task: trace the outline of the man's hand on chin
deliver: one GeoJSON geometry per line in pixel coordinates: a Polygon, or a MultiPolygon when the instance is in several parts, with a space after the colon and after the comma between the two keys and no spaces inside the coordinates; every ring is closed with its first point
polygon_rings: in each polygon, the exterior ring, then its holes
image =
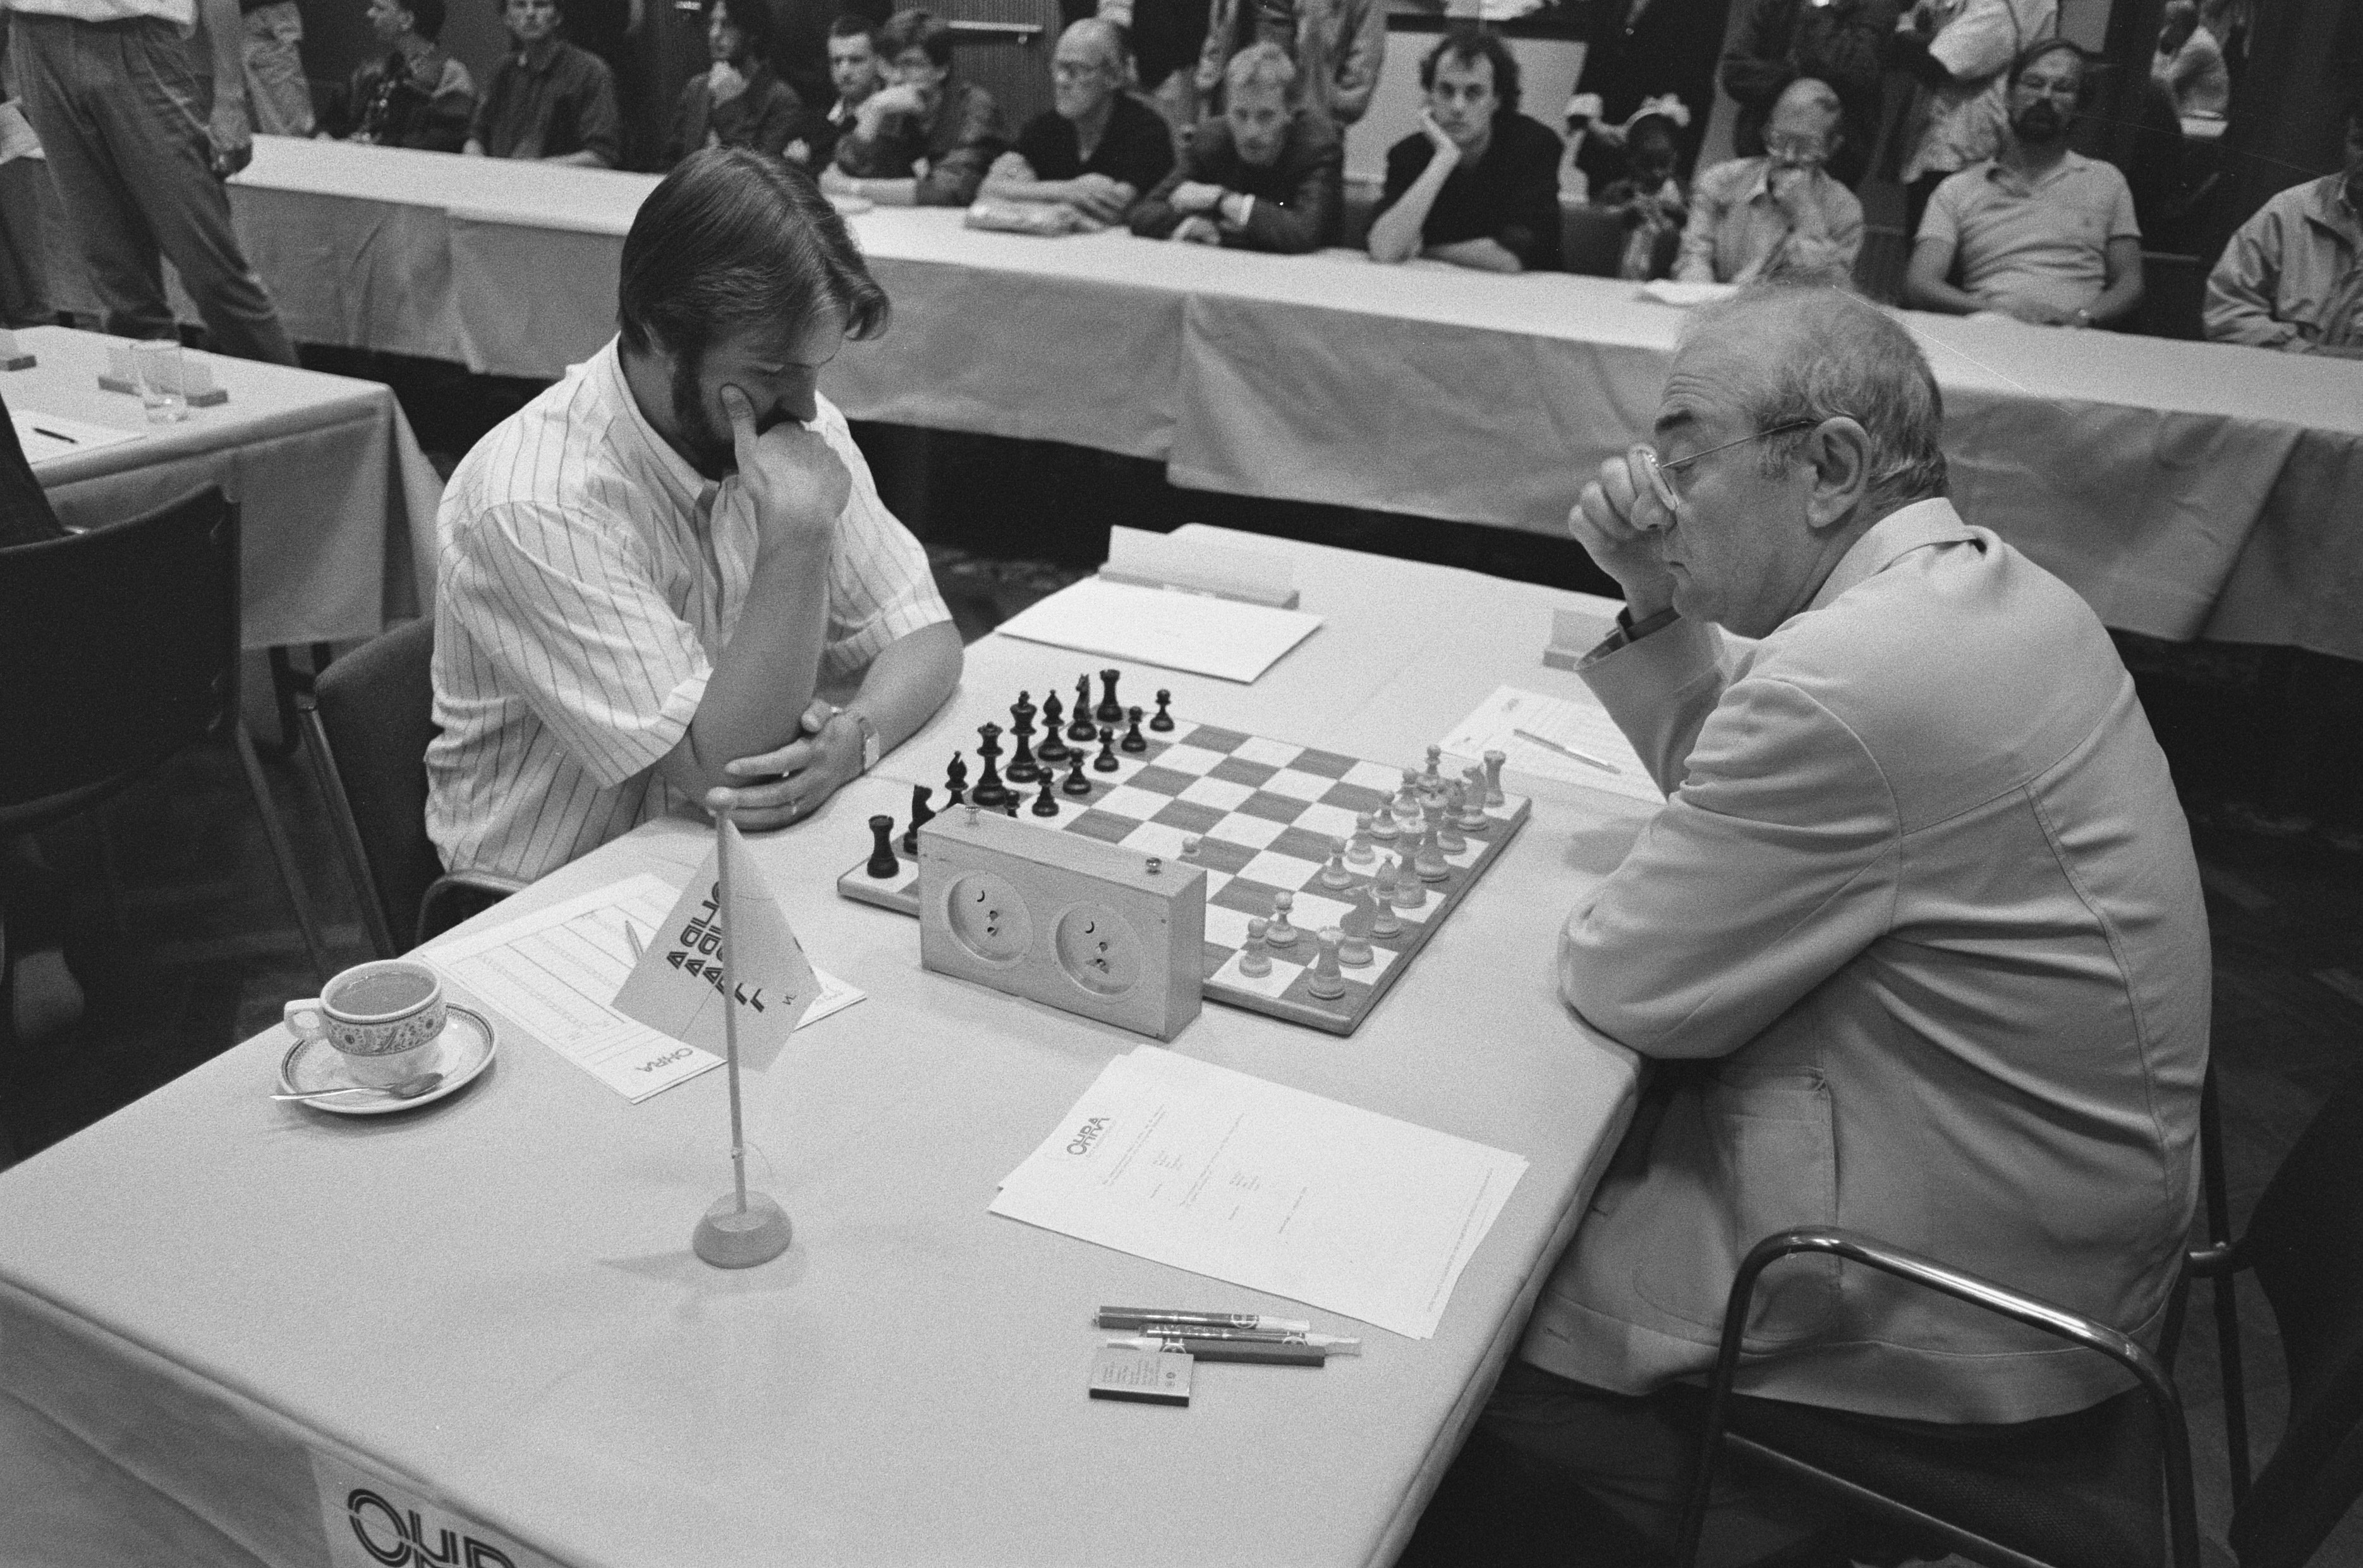
{"type": "Polygon", "coordinates": [[[1660,536],[1673,522],[1640,470],[1643,458],[1636,451],[1603,462],[1598,477],[1587,484],[1569,516],[1569,531],[1600,567],[1624,588],[1629,615],[1637,622],[1671,606],[1674,580],[1663,562],[1660,536]]]}

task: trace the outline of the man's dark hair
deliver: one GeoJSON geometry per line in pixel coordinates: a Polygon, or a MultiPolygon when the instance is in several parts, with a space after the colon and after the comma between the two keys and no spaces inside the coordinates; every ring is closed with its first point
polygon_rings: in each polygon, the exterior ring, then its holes
{"type": "Polygon", "coordinates": [[[2054,54],[2069,54],[2079,61],[2077,102],[2079,108],[2085,106],[2097,85],[2097,62],[2091,53],[2070,39],[2059,36],[2039,40],[2022,50],[2011,65],[2007,84],[2014,88],[2021,75],[2037,62],[2054,54]]]}
{"type": "Polygon", "coordinates": [[[1500,33],[1481,25],[1463,21],[1450,24],[1419,65],[1419,81],[1423,91],[1432,90],[1440,64],[1447,57],[1470,66],[1481,60],[1491,61],[1492,85],[1503,112],[1516,113],[1520,104],[1520,70],[1515,57],[1500,33]]]}
{"type": "Polygon", "coordinates": [[[808,174],[777,156],[742,148],[714,148],[693,152],[643,201],[624,243],[619,283],[619,328],[624,345],[635,352],[668,351],[693,373],[716,339],[755,323],[792,330],[826,308],[842,313],[848,337],[865,339],[884,330],[890,311],[886,295],[871,276],[844,221],[808,174]]]}
{"type": "Polygon", "coordinates": [[[400,0],[402,6],[413,17],[413,30],[431,42],[438,39],[447,19],[445,0],[400,0]]]}
{"type": "Polygon", "coordinates": [[[827,36],[832,39],[862,37],[869,40],[873,52],[881,51],[877,27],[867,17],[849,12],[838,15],[830,24],[827,36]]]}
{"type": "Polygon", "coordinates": [[[725,12],[729,24],[737,28],[742,35],[748,53],[758,61],[770,61],[772,54],[774,18],[768,0],[710,0],[708,16],[716,6],[725,12]]]}
{"type": "Polygon", "coordinates": [[[952,63],[952,36],[949,25],[925,9],[910,8],[894,12],[876,34],[882,54],[889,63],[914,48],[923,50],[929,61],[939,69],[949,70],[952,63]]]}

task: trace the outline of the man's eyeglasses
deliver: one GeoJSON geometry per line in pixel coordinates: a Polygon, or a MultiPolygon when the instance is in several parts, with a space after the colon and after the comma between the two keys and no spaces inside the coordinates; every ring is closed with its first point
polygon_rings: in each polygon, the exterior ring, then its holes
{"type": "Polygon", "coordinates": [[[1799,419],[1729,441],[1678,460],[1663,461],[1651,446],[1642,445],[1633,450],[1658,499],[1668,512],[1676,512],[1683,499],[1675,476],[1711,455],[1795,430],[1811,428],[1822,422],[1818,419],[1799,419]]]}
{"type": "Polygon", "coordinates": [[[1826,155],[1827,148],[1825,140],[1818,137],[1773,137],[1767,139],[1767,151],[1775,158],[1796,162],[1818,161],[1826,155]]]}

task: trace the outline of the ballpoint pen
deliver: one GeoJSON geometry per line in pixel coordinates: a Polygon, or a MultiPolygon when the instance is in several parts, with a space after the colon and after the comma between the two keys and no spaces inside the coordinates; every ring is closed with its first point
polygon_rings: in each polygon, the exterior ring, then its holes
{"type": "Polygon", "coordinates": [[[1326,1363],[1326,1351],[1307,1344],[1268,1341],[1239,1342],[1167,1335],[1149,1335],[1113,1338],[1104,1342],[1108,1347],[1139,1351],[1183,1352],[1200,1361],[1320,1367],[1326,1363]]]}
{"type": "Polygon", "coordinates": [[[1182,1339],[1206,1343],[1286,1345],[1315,1349],[1326,1354],[1360,1354],[1361,1340],[1306,1331],[1175,1327],[1151,1324],[1136,1331],[1143,1336],[1170,1340],[1182,1339]]]}
{"type": "Polygon", "coordinates": [[[1624,770],[1613,762],[1595,757],[1521,728],[1514,728],[1514,734],[1564,756],[1610,773],[1621,774],[1624,770]]]}
{"type": "Polygon", "coordinates": [[[1103,1306],[1097,1314],[1097,1326],[1104,1329],[1137,1330],[1170,1328],[1204,1328],[1311,1333],[1310,1321],[1248,1313],[1219,1313],[1103,1306]]]}

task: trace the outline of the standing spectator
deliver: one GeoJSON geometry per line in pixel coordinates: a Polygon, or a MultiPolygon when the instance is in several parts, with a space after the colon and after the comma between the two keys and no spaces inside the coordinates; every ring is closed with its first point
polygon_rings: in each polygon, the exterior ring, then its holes
{"type": "Polygon", "coordinates": [[[1763,154],[1767,123],[1781,93],[1797,79],[1816,79],[1833,88],[1843,109],[1843,135],[1827,166],[1827,173],[1850,189],[1859,184],[1878,136],[1883,102],[1882,44],[1895,28],[1897,0],[1751,0],[1721,61],[1722,86],[1740,106],[1735,127],[1736,149],[1742,159],[1763,154]]]}
{"type": "Polygon", "coordinates": [[[668,139],[663,161],[669,169],[689,152],[711,146],[750,147],[768,153],[783,154],[805,118],[799,96],[771,67],[772,17],[766,0],[709,0],[707,28],[709,72],[685,84],[668,139]]]}
{"type": "Polygon", "coordinates": [[[304,30],[295,0],[239,0],[243,63],[254,131],[263,134],[311,137],[316,131],[315,111],[299,48],[304,30]]]}
{"type": "Polygon", "coordinates": [[[1629,232],[1616,274],[1625,280],[1642,281],[1659,276],[1670,264],[1672,249],[1685,223],[1688,205],[1676,171],[1679,155],[1676,123],[1660,114],[1649,113],[1634,119],[1626,128],[1623,150],[1627,174],[1603,186],[1597,205],[1618,209],[1629,232]]]}
{"type": "Polygon", "coordinates": [[[1234,55],[1224,68],[1224,111],[1196,126],[1176,168],[1134,209],[1129,227],[1141,237],[1292,254],[1313,251],[1335,241],[1342,210],[1342,141],[1326,118],[1293,101],[1298,74],[1286,51],[1275,43],[1259,42],[1234,55]]]}
{"type": "Polygon", "coordinates": [[[2058,0],[1925,0],[1914,11],[1912,28],[1887,35],[1886,62],[1916,77],[1920,87],[1906,125],[1906,150],[1900,176],[1906,188],[1907,228],[1917,232],[1922,214],[1936,186],[1954,172],[1992,157],[2002,149],[2010,115],[2008,99],[2011,65],[2033,44],[2057,29],[2058,0]]]}
{"type": "Polygon", "coordinates": [[[824,190],[863,196],[882,205],[965,206],[974,199],[984,175],[1009,140],[999,108],[988,91],[952,77],[951,29],[925,9],[904,9],[891,17],[879,34],[889,84],[865,98],[836,148],[834,168],[822,177],[824,190]]]}
{"type": "Polygon", "coordinates": [[[1674,274],[1679,281],[1744,284],[1765,279],[1847,286],[1859,251],[1863,224],[1861,206],[1852,192],[1829,175],[1826,166],[1844,143],[1841,102],[1830,85],[1804,77],[1782,90],[1769,118],[1765,156],[1730,161],[1706,171],[1693,183],[1692,206],[1674,274]]]}
{"type": "Polygon", "coordinates": [[[1554,132],[1519,112],[1520,86],[1517,61],[1497,33],[1457,23],[1424,58],[1419,75],[1428,98],[1417,130],[1389,150],[1385,187],[1369,238],[1370,254],[1384,263],[1418,254],[1480,270],[1506,272],[1558,269],[1560,247],[1557,172],[1561,145],[1554,132]]]}
{"type": "Polygon", "coordinates": [[[373,31],[390,50],[383,59],[365,61],[354,73],[344,104],[349,139],[378,145],[456,152],[464,145],[476,104],[474,83],[465,66],[436,46],[447,16],[444,0],[369,0],[368,17],[373,31]]]}
{"type": "Polygon", "coordinates": [[[836,17],[827,33],[826,50],[829,81],[835,98],[825,115],[811,117],[785,151],[789,159],[809,169],[829,170],[840,138],[853,124],[860,106],[884,84],[875,28],[864,17],[849,13],[836,17]]]}
{"type": "Polygon", "coordinates": [[[558,0],[506,0],[505,18],[515,47],[494,68],[463,150],[470,155],[543,161],[588,167],[616,167],[620,152],[620,130],[613,75],[605,61],[560,37],[565,16],[558,0]]]}
{"type": "Polygon", "coordinates": [[[222,182],[252,158],[236,0],[9,0],[10,57],[23,96],[23,109],[44,149],[61,217],[102,306],[104,330],[119,337],[161,338],[178,330],[162,286],[161,259],[170,258],[220,352],[292,365],[296,356],[269,297],[239,250],[222,182]],[[192,72],[199,60],[210,66],[210,83],[192,72]]]}
{"type": "MultiPolygon", "coordinates": [[[[43,189],[48,176],[45,163],[31,157],[40,147],[17,102],[0,95],[0,328],[45,324],[55,318],[47,283],[47,243],[43,189]]],[[[0,23],[0,67],[5,67],[6,23],[0,23]]]]}
{"type": "Polygon", "coordinates": [[[1287,54],[1297,73],[1297,98],[1301,107],[1325,119],[1340,133],[1363,117],[1375,91],[1386,51],[1386,0],[1213,0],[1194,79],[1198,108],[1205,107],[1224,78],[1228,60],[1258,42],[1270,42],[1287,54]]]}
{"type": "Polygon", "coordinates": [[[1164,119],[1124,89],[1131,69],[1122,30],[1113,22],[1087,17],[1068,26],[1058,43],[1052,62],[1054,106],[1027,123],[1014,150],[1000,155],[984,182],[983,194],[1003,199],[1065,205],[1096,226],[1121,224],[1142,195],[1158,185],[1175,164],[1171,139],[1164,119]]]}
{"type": "MultiPolygon", "coordinates": [[[[1687,173],[1706,128],[1729,0],[1601,0],[1589,8],[1592,20],[1577,88],[1600,98],[1599,128],[1625,125],[1651,100],[1679,99],[1684,115],[1667,126],[1677,137],[1676,173],[1687,173]]],[[[1623,140],[1596,133],[1587,139],[1578,156],[1593,192],[1631,174],[1623,140]]]]}
{"type": "Polygon", "coordinates": [[[2222,117],[2227,111],[2230,95],[2230,76],[2219,42],[2202,23],[2195,0],[2169,0],[2162,12],[2163,21],[2151,74],[2172,96],[2178,116],[2222,117]]]}
{"type": "Polygon", "coordinates": [[[2090,82],[2087,58],[2074,43],[2055,39],[2028,50],[2012,76],[2009,127],[2000,156],[1953,174],[1935,192],[1917,236],[1906,279],[1907,302],[1923,308],[1959,314],[2002,314],[2032,325],[2088,327],[2114,325],[2134,312],[2143,295],[2140,233],[2128,184],[2113,165],[2069,151],[2068,137],[2090,82]]]}
{"type": "Polygon", "coordinates": [[[2291,187],[2272,197],[2233,235],[2209,280],[2203,317],[2205,335],[2212,340],[2350,359],[2363,359],[2363,98],[2358,98],[2346,114],[2344,167],[2336,172],[2291,187]]]}

